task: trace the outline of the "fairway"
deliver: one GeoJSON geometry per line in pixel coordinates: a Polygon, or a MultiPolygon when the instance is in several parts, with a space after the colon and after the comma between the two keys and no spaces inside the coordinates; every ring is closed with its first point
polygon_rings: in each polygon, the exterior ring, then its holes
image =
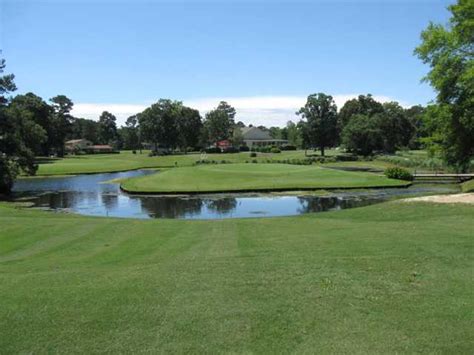
{"type": "MultiPolygon", "coordinates": [[[[244,162],[249,159],[249,153],[215,154],[210,154],[202,155],[198,153],[190,154],[162,156],[156,156],[152,157],[148,156],[148,150],[141,153],[134,154],[130,151],[121,151],[120,154],[102,154],[88,155],[70,156],[60,159],[55,159],[50,162],[43,164],[40,163],[37,175],[58,175],[88,173],[113,172],[144,168],[162,168],[180,166],[191,166],[203,157],[207,159],[219,161],[226,160],[230,162],[244,162]]],[[[260,153],[258,160],[277,158],[287,159],[304,157],[304,151],[299,151],[280,154],[260,153]]]]}
{"type": "Polygon", "coordinates": [[[218,165],[210,165],[172,169],[148,176],[133,178],[122,182],[122,188],[128,192],[185,193],[224,192],[251,191],[270,191],[304,189],[335,188],[353,188],[395,186],[405,186],[407,182],[391,179],[370,173],[341,171],[314,166],[303,166],[280,164],[222,164],[218,165]]]}
{"type": "MultiPolygon", "coordinates": [[[[41,176],[64,175],[70,174],[93,173],[113,172],[130,170],[144,168],[159,168],[191,166],[202,158],[212,161],[221,162],[224,160],[231,163],[243,163],[251,161],[264,162],[276,160],[289,160],[296,159],[301,160],[307,158],[303,150],[297,151],[284,151],[280,153],[257,153],[257,158],[252,158],[248,152],[221,154],[202,154],[197,153],[176,155],[148,157],[148,150],[141,153],[134,154],[130,151],[121,151],[120,154],[101,154],[68,156],[64,158],[46,159],[40,159],[37,175],[41,176]]],[[[373,167],[383,169],[391,164],[379,161],[366,162],[362,161],[360,162],[348,162],[328,163],[328,165],[341,166],[373,167]]],[[[336,154],[336,150],[327,150],[329,156],[336,154]]]]}
{"type": "Polygon", "coordinates": [[[130,353],[143,352],[184,353],[221,352],[244,353],[410,353],[421,352],[470,353],[472,349],[473,298],[472,291],[474,206],[463,206],[392,202],[364,208],[286,218],[209,221],[156,220],[152,221],[85,217],[17,209],[5,204],[0,205],[0,335],[0,347],[3,353],[130,353]]]}

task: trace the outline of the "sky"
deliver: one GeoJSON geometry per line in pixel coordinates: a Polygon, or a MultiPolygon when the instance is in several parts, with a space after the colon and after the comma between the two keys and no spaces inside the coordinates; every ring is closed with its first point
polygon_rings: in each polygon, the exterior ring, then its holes
{"type": "Polygon", "coordinates": [[[0,48],[7,64],[6,73],[15,73],[18,93],[33,92],[46,100],[62,93],[74,101],[74,116],[95,119],[106,109],[116,115],[120,125],[129,116],[139,112],[160,98],[170,98],[200,110],[202,115],[217,105],[220,100],[226,100],[237,109],[236,119],[248,124],[272,126],[284,126],[288,120],[298,121],[295,113],[309,94],[323,92],[332,95],[340,108],[346,100],[361,94],[370,93],[380,101],[398,101],[403,105],[426,104],[435,98],[433,90],[421,80],[429,68],[413,55],[413,51],[420,41],[420,32],[431,22],[446,23],[449,17],[446,7],[452,2],[441,0],[398,0],[252,1],[248,0],[220,1],[134,1],[90,0],[78,1],[0,0],[0,48]]]}

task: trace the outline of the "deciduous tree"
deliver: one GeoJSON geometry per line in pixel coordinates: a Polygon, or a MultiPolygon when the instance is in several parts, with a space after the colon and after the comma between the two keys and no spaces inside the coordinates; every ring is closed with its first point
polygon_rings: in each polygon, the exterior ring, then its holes
{"type": "Polygon", "coordinates": [[[440,122],[441,126],[435,131],[442,132],[440,146],[447,163],[455,167],[459,170],[467,170],[471,159],[474,155],[474,20],[474,2],[470,0],[458,0],[457,3],[448,7],[452,15],[447,26],[431,23],[421,34],[421,44],[415,49],[415,53],[422,61],[430,66],[430,71],[424,79],[430,83],[437,92],[437,104],[441,107],[430,114],[437,112],[442,113],[441,120],[433,120],[440,122]]]}
{"type": "Polygon", "coordinates": [[[337,107],[332,97],[323,93],[319,93],[308,96],[305,106],[300,109],[297,114],[302,116],[306,135],[305,135],[311,146],[318,147],[321,151],[321,155],[324,156],[326,147],[334,146],[338,138],[337,131],[337,107]]]}

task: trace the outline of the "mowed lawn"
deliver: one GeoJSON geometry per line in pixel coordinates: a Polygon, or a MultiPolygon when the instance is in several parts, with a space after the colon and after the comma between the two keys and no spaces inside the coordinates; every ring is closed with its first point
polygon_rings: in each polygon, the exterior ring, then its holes
{"type": "MultiPolygon", "coordinates": [[[[202,157],[209,160],[236,162],[243,162],[252,160],[249,152],[236,153],[230,154],[208,154],[202,155],[198,153],[164,156],[158,156],[152,157],[148,156],[148,151],[145,151],[141,154],[134,154],[130,151],[121,151],[120,154],[103,154],[89,155],[69,156],[62,159],[54,159],[44,164],[40,162],[37,175],[54,175],[108,172],[121,171],[144,168],[159,168],[191,166],[202,157]]],[[[264,153],[258,154],[258,160],[269,159],[276,157],[283,159],[290,159],[298,157],[304,159],[304,151],[298,151],[278,154],[264,153]]]]}
{"type": "Polygon", "coordinates": [[[16,210],[5,204],[0,205],[0,348],[2,353],[158,353],[215,353],[219,352],[252,353],[473,353],[473,252],[474,206],[391,202],[362,208],[285,218],[247,219],[207,221],[157,220],[150,221],[86,217],[29,210],[16,210]]]}
{"type": "MultiPolygon", "coordinates": [[[[280,153],[258,153],[256,158],[250,157],[250,153],[246,152],[226,154],[208,154],[202,155],[197,153],[178,155],[151,157],[148,156],[148,151],[145,151],[141,154],[134,154],[130,151],[121,151],[120,154],[102,154],[90,155],[68,156],[64,158],[51,159],[39,158],[39,168],[37,174],[45,176],[52,175],[61,175],[87,173],[96,173],[121,171],[144,168],[160,168],[189,166],[193,165],[202,158],[219,162],[225,161],[235,163],[243,163],[255,160],[259,162],[265,162],[271,160],[306,159],[304,151],[300,150],[298,151],[284,151],[280,153]]],[[[384,168],[390,164],[383,162],[364,162],[348,162],[330,163],[335,165],[350,166],[366,166],[384,168]]],[[[330,150],[326,153],[330,156],[336,154],[337,150],[330,150]]],[[[315,154],[313,151],[308,153],[315,154]]]]}
{"type": "Polygon", "coordinates": [[[286,189],[331,188],[371,187],[382,186],[395,186],[406,185],[407,182],[391,179],[371,173],[359,172],[351,172],[312,166],[308,166],[281,164],[229,164],[205,165],[173,169],[146,176],[129,179],[122,183],[122,187],[128,192],[155,192],[159,193],[174,192],[215,192],[257,190],[282,190],[286,189]]]}

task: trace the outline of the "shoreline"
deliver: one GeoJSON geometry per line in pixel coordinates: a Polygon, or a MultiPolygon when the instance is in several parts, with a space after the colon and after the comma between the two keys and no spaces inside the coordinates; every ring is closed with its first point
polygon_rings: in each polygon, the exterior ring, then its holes
{"type": "Polygon", "coordinates": [[[339,190],[373,189],[398,188],[407,188],[413,185],[412,181],[406,184],[396,185],[383,185],[363,186],[341,187],[336,187],[332,186],[326,187],[305,187],[283,188],[268,188],[246,189],[213,190],[189,191],[143,191],[127,190],[121,183],[119,187],[121,191],[131,195],[161,195],[168,196],[191,195],[221,194],[236,193],[257,193],[265,192],[267,193],[276,192],[313,191],[330,190],[328,191],[339,190]]]}

